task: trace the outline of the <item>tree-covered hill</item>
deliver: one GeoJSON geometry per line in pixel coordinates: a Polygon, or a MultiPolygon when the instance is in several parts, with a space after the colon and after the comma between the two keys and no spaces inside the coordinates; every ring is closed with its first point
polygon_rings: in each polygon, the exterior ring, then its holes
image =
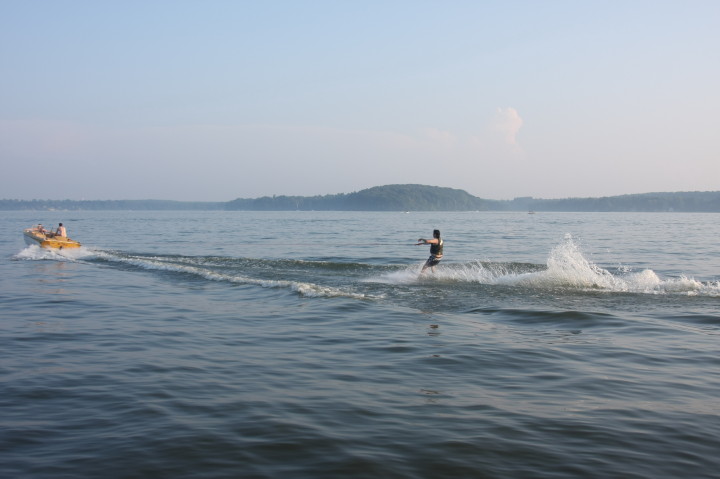
{"type": "Polygon", "coordinates": [[[455,211],[488,209],[487,201],[473,196],[463,190],[433,186],[417,185],[389,185],[375,187],[347,194],[341,194],[309,197],[289,196],[283,196],[263,197],[255,199],[239,199],[229,202],[225,208],[233,210],[329,210],[352,211],[455,211]]]}

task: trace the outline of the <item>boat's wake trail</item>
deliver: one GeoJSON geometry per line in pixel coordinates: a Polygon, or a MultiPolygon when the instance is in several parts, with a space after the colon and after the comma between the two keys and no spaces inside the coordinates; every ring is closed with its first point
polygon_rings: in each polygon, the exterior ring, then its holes
{"type": "Polygon", "coordinates": [[[273,270],[272,261],[241,258],[211,257],[199,257],[142,255],[105,251],[95,251],[95,257],[100,261],[124,265],[146,270],[170,272],[189,275],[211,281],[225,282],[237,284],[255,285],[266,288],[276,288],[287,289],[307,297],[347,297],[357,299],[367,299],[367,295],[344,288],[322,285],[312,282],[290,279],[286,279],[287,275],[281,271],[273,270]]]}
{"type": "Polygon", "coordinates": [[[634,271],[630,268],[619,268],[614,272],[599,266],[588,260],[572,237],[567,236],[563,242],[551,250],[545,265],[525,263],[515,263],[480,261],[456,264],[449,263],[437,267],[435,273],[420,275],[416,266],[382,274],[372,281],[393,284],[401,284],[432,281],[449,282],[459,282],[526,287],[540,289],[557,289],[581,291],[600,291],[622,293],[663,294],[678,294],[710,296],[720,296],[720,281],[703,282],[685,275],[674,278],[662,278],[652,269],[634,271]]]}
{"type": "Polygon", "coordinates": [[[124,267],[189,275],[207,280],[272,288],[287,289],[307,297],[344,297],[360,299],[375,299],[384,297],[388,288],[378,285],[391,285],[404,289],[432,282],[439,288],[453,288],[457,283],[491,285],[571,292],[576,291],[652,294],[677,294],[716,297],[720,296],[720,281],[703,282],[688,276],[662,278],[652,269],[635,270],[627,267],[606,269],[588,260],[572,237],[568,236],[564,241],[551,250],[545,264],[482,261],[478,260],[464,263],[441,263],[433,273],[420,274],[421,264],[406,266],[382,266],[359,263],[348,263],[278,259],[235,258],[231,257],[134,254],[117,251],[96,250],[84,247],[76,249],[54,250],[30,246],[16,255],[15,259],[111,263],[124,267]]]}

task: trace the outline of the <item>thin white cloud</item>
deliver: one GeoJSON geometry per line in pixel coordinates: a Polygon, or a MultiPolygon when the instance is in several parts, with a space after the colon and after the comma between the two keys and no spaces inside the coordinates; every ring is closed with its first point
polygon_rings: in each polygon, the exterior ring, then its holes
{"type": "Polygon", "coordinates": [[[516,109],[509,107],[504,108],[497,108],[497,109],[494,121],[494,126],[496,130],[502,137],[503,141],[509,145],[515,146],[519,146],[517,136],[523,124],[523,120],[516,109]]]}

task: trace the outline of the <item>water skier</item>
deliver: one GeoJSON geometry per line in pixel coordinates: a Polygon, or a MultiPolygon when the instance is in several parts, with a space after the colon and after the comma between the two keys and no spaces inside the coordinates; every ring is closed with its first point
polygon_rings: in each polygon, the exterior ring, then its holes
{"type": "Polygon", "coordinates": [[[429,266],[434,274],[435,266],[441,261],[443,254],[443,241],[441,238],[440,230],[436,229],[433,232],[433,238],[428,240],[423,238],[418,239],[417,245],[430,245],[430,256],[423,266],[421,272],[422,275],[429,266]]]}

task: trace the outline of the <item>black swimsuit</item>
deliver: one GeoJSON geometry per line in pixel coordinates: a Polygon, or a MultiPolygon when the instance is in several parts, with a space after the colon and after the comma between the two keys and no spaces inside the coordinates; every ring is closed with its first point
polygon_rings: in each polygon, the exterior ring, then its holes
{"type": "Polygon", "coordinates": [[[442,258],[443,252],[443,240],[440,239],[438,244],[431,244],[430,252],[431,254],[425,264],[425,267],[432,267],[438,264],[442,258]]]}

